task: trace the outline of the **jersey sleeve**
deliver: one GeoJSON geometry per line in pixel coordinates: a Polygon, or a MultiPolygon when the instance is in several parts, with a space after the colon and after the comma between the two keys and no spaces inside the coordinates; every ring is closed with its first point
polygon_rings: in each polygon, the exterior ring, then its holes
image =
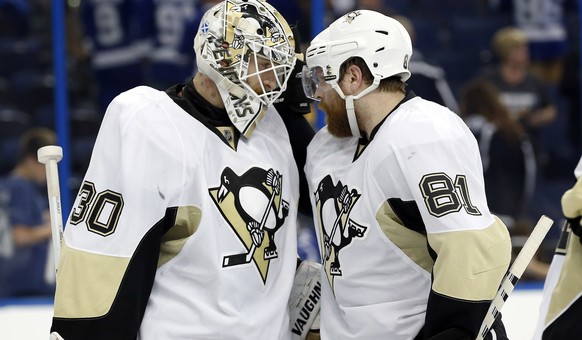
{"type": "Polygon", "coordinates": [[[397,161],[421,214],[426,229],[429,251],[435,260],[432,270],[432,288],[429,296],[424,331],[427,338],[451,328],[461,329],[475,338],[489,306],[508,267],[511,255],[511,247],[509,234],[504,224],[488,211],[480,157],[476,142],[469,130],[454,118],[441,126],[419,127],[425,132],[414,141],[395,150],[397,161]]]}
{"type": "Polygon", "coordinates": [[[170,139],[163,137],[169,132],[164,117],[146,97],[132,90],[117,97],[108,108],[94,147],[90,164],[66,225],[59,264],[52,330],[67,339],[135,338],[151,291],[159,257],[160,240],[164,232],[174,223],[175,214],[170,207],[179,197],[183,178],[181,152],[178,148],[163,141],[178,139],[175,135],[170,139]]]}

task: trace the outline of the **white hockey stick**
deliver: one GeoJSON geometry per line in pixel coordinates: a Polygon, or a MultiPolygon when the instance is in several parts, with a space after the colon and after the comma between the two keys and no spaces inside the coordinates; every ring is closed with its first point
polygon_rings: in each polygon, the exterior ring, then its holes
{"type": "Polygon", "coordinates": [[[495,297],[492,301],[485,318],[482,324],[476,340],[483,340],[490,330],[495,320],[508,297],[514,289],[519,280],[530,262],[553,223],[553,220],[544,215],[542,215],[531,234],[527,240],[508,271],[505,276],[495,297]]]}
{"type": "Polygon", "coordinates": [[[50,221],[52,232],[52,237],[54,256],[55,271],[58,271],[58,264],[62,241],[63,227],[63,223],[61,205],[61,199],[57,163],[63,158],[63,152],[61,147],[53,145],[40,148],[37,153],[38,159],[39,162],[45,164],[48,196],[49,201],[50,221]]]}

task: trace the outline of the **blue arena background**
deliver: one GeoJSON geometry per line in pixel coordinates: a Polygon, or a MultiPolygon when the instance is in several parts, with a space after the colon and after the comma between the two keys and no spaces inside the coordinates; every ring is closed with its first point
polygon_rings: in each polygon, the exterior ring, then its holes
{"type": "MultiPolygon", "coordinates": [[[[69,105],[67,77],[66,33],[65,18],[66,0],[51,0],[52,16],[53,64],[55,80],[54,94],[55,116],[54,126],[59,137],[59,144],[63,147],[64,155],[63,159],[59,164],[63,214],[64,218],[69,215],[72,202],[71,194],[68,185],[71,174],[69,116],[69,105]]],[[[52,298],[11,298],[7,299],[0,299],[0,331],[9,329],[7,322],[13,321],[5,316],[13,312],[19,316],[24,314],[22,329],[27,328],[33,329],[37,328],[32,320],[26,318],[27,313],[40,309],[43,317],[50,317],[50,309],[52,305],[52,298]]],[[[314,36],[324,28],[325,7],[324,0],[312,0],[310,5],[312,14],[311,21],[311,36],[314,36]]],[[[522,296],[528,299],[532,299],[530,293],[534,295],[536,300],[541,297],[542,282],[524,282],[519,283],[515,292],[515,296],[510,296],[508,304],[522,296]]],[[[507,315],[506,319],[513,320],[524,319],[532,328],[534,322],[527,313],[532,311],[524,310],[522,315],[507,315]]],[[[324,118],[322,114],[318,114],[316,118],[317,127],[323,126],[324,118]]],[[[9,335],[0,333],[0,339],[10,339],[9,335]]],[[[42,332],[47,332],[44,324],[40,326],[42,332]]],[[[582,8],[582,0],[578,0],[578,8],[582,8]]],[[[527,339],[515,336],[514,340],[527,339]]],[[[581,22],[582,16],[579,10],[578,17],[581,22]]],[[[22,336],[18,339],[26,339],[26,336],[22,336]]],[[[577,36],[582,40],[582,33],[577,36]]],[[[582,65],[582,55],[580,61],[582,65]]]]}

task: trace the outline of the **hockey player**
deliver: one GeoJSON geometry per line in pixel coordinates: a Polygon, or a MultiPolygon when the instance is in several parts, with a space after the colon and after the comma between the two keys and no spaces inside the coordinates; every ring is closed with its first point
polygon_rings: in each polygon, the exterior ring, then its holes
{"type": "MultiPolygon", "coordinates": [[[[191,81],[160,91],[144,86],[136,87],[116,97],[108,107],[93,152],[90,164],[66,225],[60,259],[51,331],[54,339],[288,339],[305,336],[317,314],[320,291],[317,265],[297,262],[296,229],[299,195],[299,176],[286,126],[272,103],[283,93],[296,61],[293,33],[278,11],[263,0],[226,0],[208,10],[202,20],[194,42],[198,72],[191,81]]],[[[310,131],[298,131],[293,137],[310,137],[310,131]]]]}
{"type": "MultiPolygon", "coordinates": [[[[322,257],[321,339],[427,339],[436,340],[475,339],[490,304],[509,265],[511,253],[510,237],[506,226],[488,210],[483,181],[482,165],[476,140],[461,119],[449,109],[416,96],[404,83],[409,77],[408,63],[412,50],[410,38],[402,25],[395,20],[373,11],[356,10],[341,17],[313,39],[306,53],[307,67],[302,71],[306,93],[319,102],[319,106],[326,113],[327,126],[320,130],[309,145],[305,170],[312,194],[311,198],[322,257]]],[[[499,317],[486,339],[507,339],[504,327],[499,317]]]]}
{"type": "Polygon", "coordinates": [[[582,312],[582,274],[580,270],[582,263],[582,227],[581,223],[582,217],[582,157],[574,171],[577,181],[574,186],[565,192],[561,200],[562,210],[566,220],[560,241],[559,241],[544,284],[543,295],[537,327],[534,336],[534,340],[568,340],[579,339],[582,331],[582,325],[579,318],[582,312]]]}

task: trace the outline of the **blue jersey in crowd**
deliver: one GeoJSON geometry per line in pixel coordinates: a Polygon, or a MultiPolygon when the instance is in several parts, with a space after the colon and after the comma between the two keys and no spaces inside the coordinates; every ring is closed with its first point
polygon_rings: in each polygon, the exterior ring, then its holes
{"type": "Polygon", "coordinates": [[[183,83],[193,76],[195,68],[195,55],[193,49],[193,43],[203,11],[199,9],[199,0],[144,0],[144,5],[150,15],[150,19],[142,32],[149,37],[151,45],[151,51],[148,55],[148,67],[146,71],[146,82],[153,87],[163,90],[177,83],[183,83]]]}
{"type": "Polygon", "coordinates": [[[82,2],[81,15],[85,44],[91,56],[91,62],[100,95],[100,104],[103,110],[115,96],[124,91],[143,84],[143,76],[142,63],[148,52],[148,40],[143,28],[148,25],[149,13],[145,0],[88,0],[82,2]]]}
{"type": "MultiPolygon", "coordinates": [[[[4,291],[4,295],[11,296],[36,295],[52,295],[54,291],[54,279],[47,275],[47,270],[55,270],[46,266],[49,260],[48,255],[50,239],[36,244],[20,246],[14,246],[11,256],[3,260],[3,272],[0,277],[4,291]]],[[[8,202],[9,224],[11,228],[17,225],[23,225],[32,228],[37,228],[42,226],[44,222],[44,215],[48,209],[48,203],[46,193],[39,186],[28,180],[15,176],[11,176],[3,180],[1,185],[9,196],[8,202]]]]}

